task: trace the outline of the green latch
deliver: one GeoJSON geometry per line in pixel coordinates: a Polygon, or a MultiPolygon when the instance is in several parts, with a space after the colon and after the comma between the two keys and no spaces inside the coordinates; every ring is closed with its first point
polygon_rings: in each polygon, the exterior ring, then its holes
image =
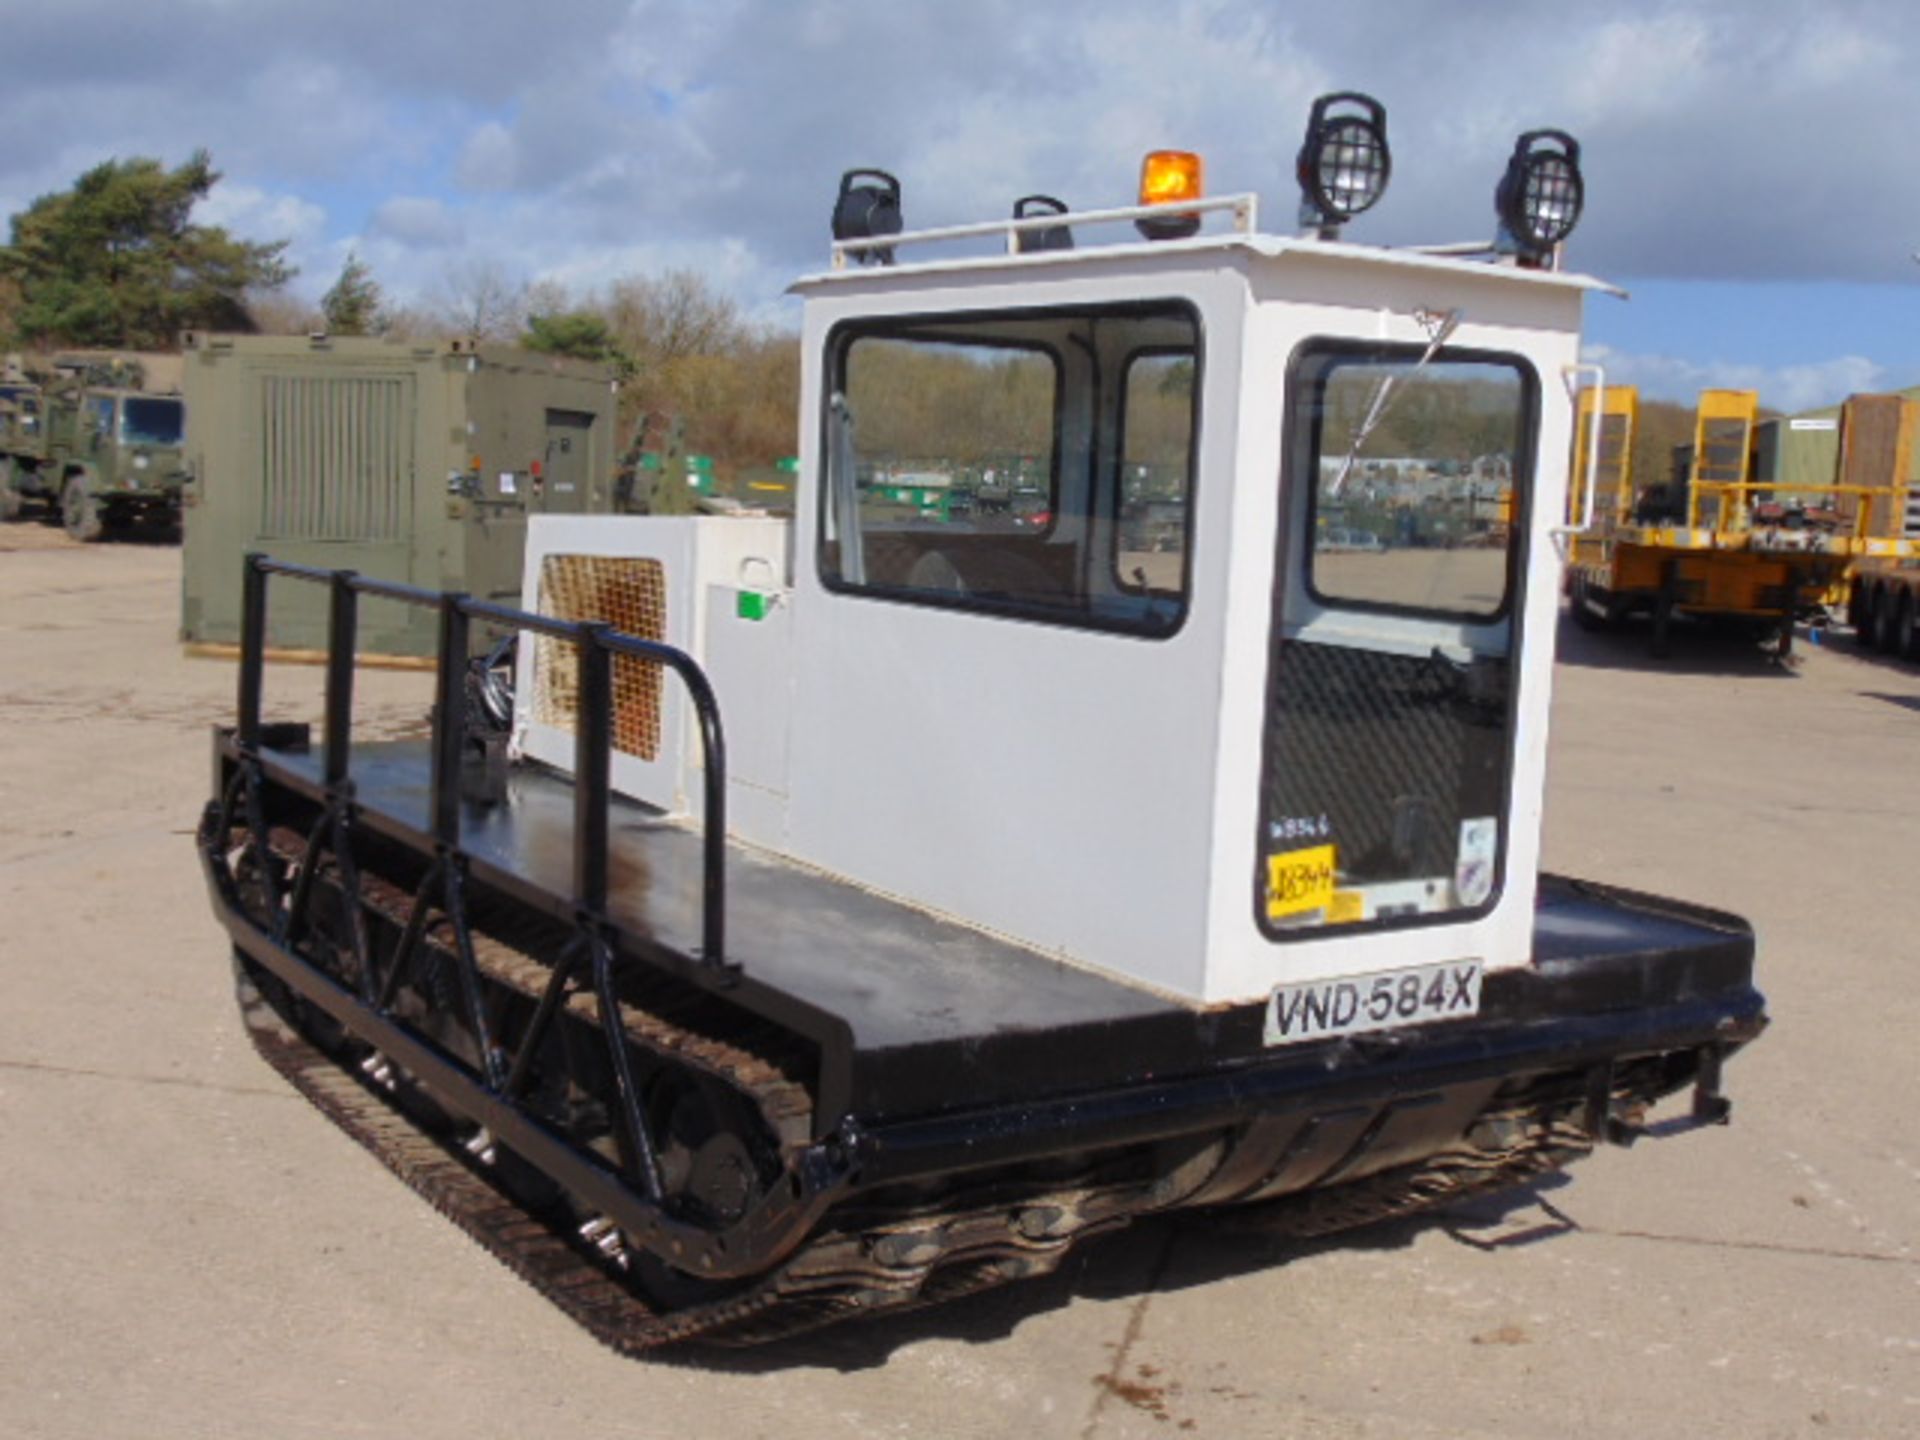
{"type": "Polygon", "coordinates": [[[758,621],[764,620],[771,611],[773,598],[769,593],[744,589],[737,592],[736,611],[738,618],[745,620],[758,621]]]}

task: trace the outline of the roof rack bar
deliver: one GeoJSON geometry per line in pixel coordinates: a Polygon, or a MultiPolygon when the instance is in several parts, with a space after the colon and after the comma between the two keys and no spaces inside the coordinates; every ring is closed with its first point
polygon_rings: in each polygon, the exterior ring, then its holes
{"type": "Polygon", "coordinates": [[[1162,204],[1032,216],[835,241],[832,245],[832,264],[835,269],[845,268],[849,257],[864,251],[987,236],[1004,236],[1008,253],[1016,252],[1020,232],[1101,223],[1108,223],[1170,215],[1231,212],[1236,233],[1254,233],[1258,227],[1258,197],[1253,192],[1162,204]]]}

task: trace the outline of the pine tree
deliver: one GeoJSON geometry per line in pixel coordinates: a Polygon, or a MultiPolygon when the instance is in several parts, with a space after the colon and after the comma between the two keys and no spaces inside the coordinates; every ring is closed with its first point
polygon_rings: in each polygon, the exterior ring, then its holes
{"type": "Polygon", "coordinates": [[[11,244],[0,248],[0,275],[18,287],[13,332],[24,342],[129,349],[170,349],[184,328],[250,329],[243,299],[248,290],[278,287],[295,273],[284,263],[285,240],[262,244],[233,238],[221,227],[191,224],[191,211],[220,178],[203,149],[172,171],[153,158],[106,161],[83,174],[70,190],[41,197],[11,220],[11,244]]]}
{"type": "Polygon", "coordinates": [[[321,308],[329,334],[340,336],[376,335],[384,332],[386,324],[382,292],[370,269],[353,251],[349,251],[336,282],[322,298],[321,308]]]}

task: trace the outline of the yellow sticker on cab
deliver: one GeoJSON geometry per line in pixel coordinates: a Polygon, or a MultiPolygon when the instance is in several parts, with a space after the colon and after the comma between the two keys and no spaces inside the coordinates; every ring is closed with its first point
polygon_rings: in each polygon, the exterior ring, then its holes
{"type": "Polygon", "coordinates": [[[1343,924],[1359,922],[1365,919],[1365,897],[1363,892],[1356,890],[1336,890],[1329,898],[1327,909],[1327,920],[1329,924],[1343,924]]]}
{"type": "Polygon", "coordinates": [[[1326,844],[1268,856],[1267,914],[1271,920],[1328,907],[1335,891],[1336,845],[1326,844]]]}

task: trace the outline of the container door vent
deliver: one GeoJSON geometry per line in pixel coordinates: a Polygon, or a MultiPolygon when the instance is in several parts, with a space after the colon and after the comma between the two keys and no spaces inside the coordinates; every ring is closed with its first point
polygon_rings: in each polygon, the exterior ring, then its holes
{"type": "Polygon", "coordinates": [[[268,375],[261,377],[261,453],[263,538],[358,542],[399,540],[405,535],[412,466],[412,424],[404,378],[268,375]]]}
{"type": "MultiPolygon", "coordinates": [[[[542,558],[539,579],[539,613],[566,621],[604,621],[626,634],[665,644],[667,637],[666,572],[657,559],[552,553],[542,558]]],[[[649,762],[658,759],[662,737],[662,682],[659,664],[616,655],[613,664],[612,744],[615,750],[649,762]]],[[[565,641],[536,636],[533,717],[538,724],[572,732],[576,729],[578,682],[576,647],[565,641]]]]}

